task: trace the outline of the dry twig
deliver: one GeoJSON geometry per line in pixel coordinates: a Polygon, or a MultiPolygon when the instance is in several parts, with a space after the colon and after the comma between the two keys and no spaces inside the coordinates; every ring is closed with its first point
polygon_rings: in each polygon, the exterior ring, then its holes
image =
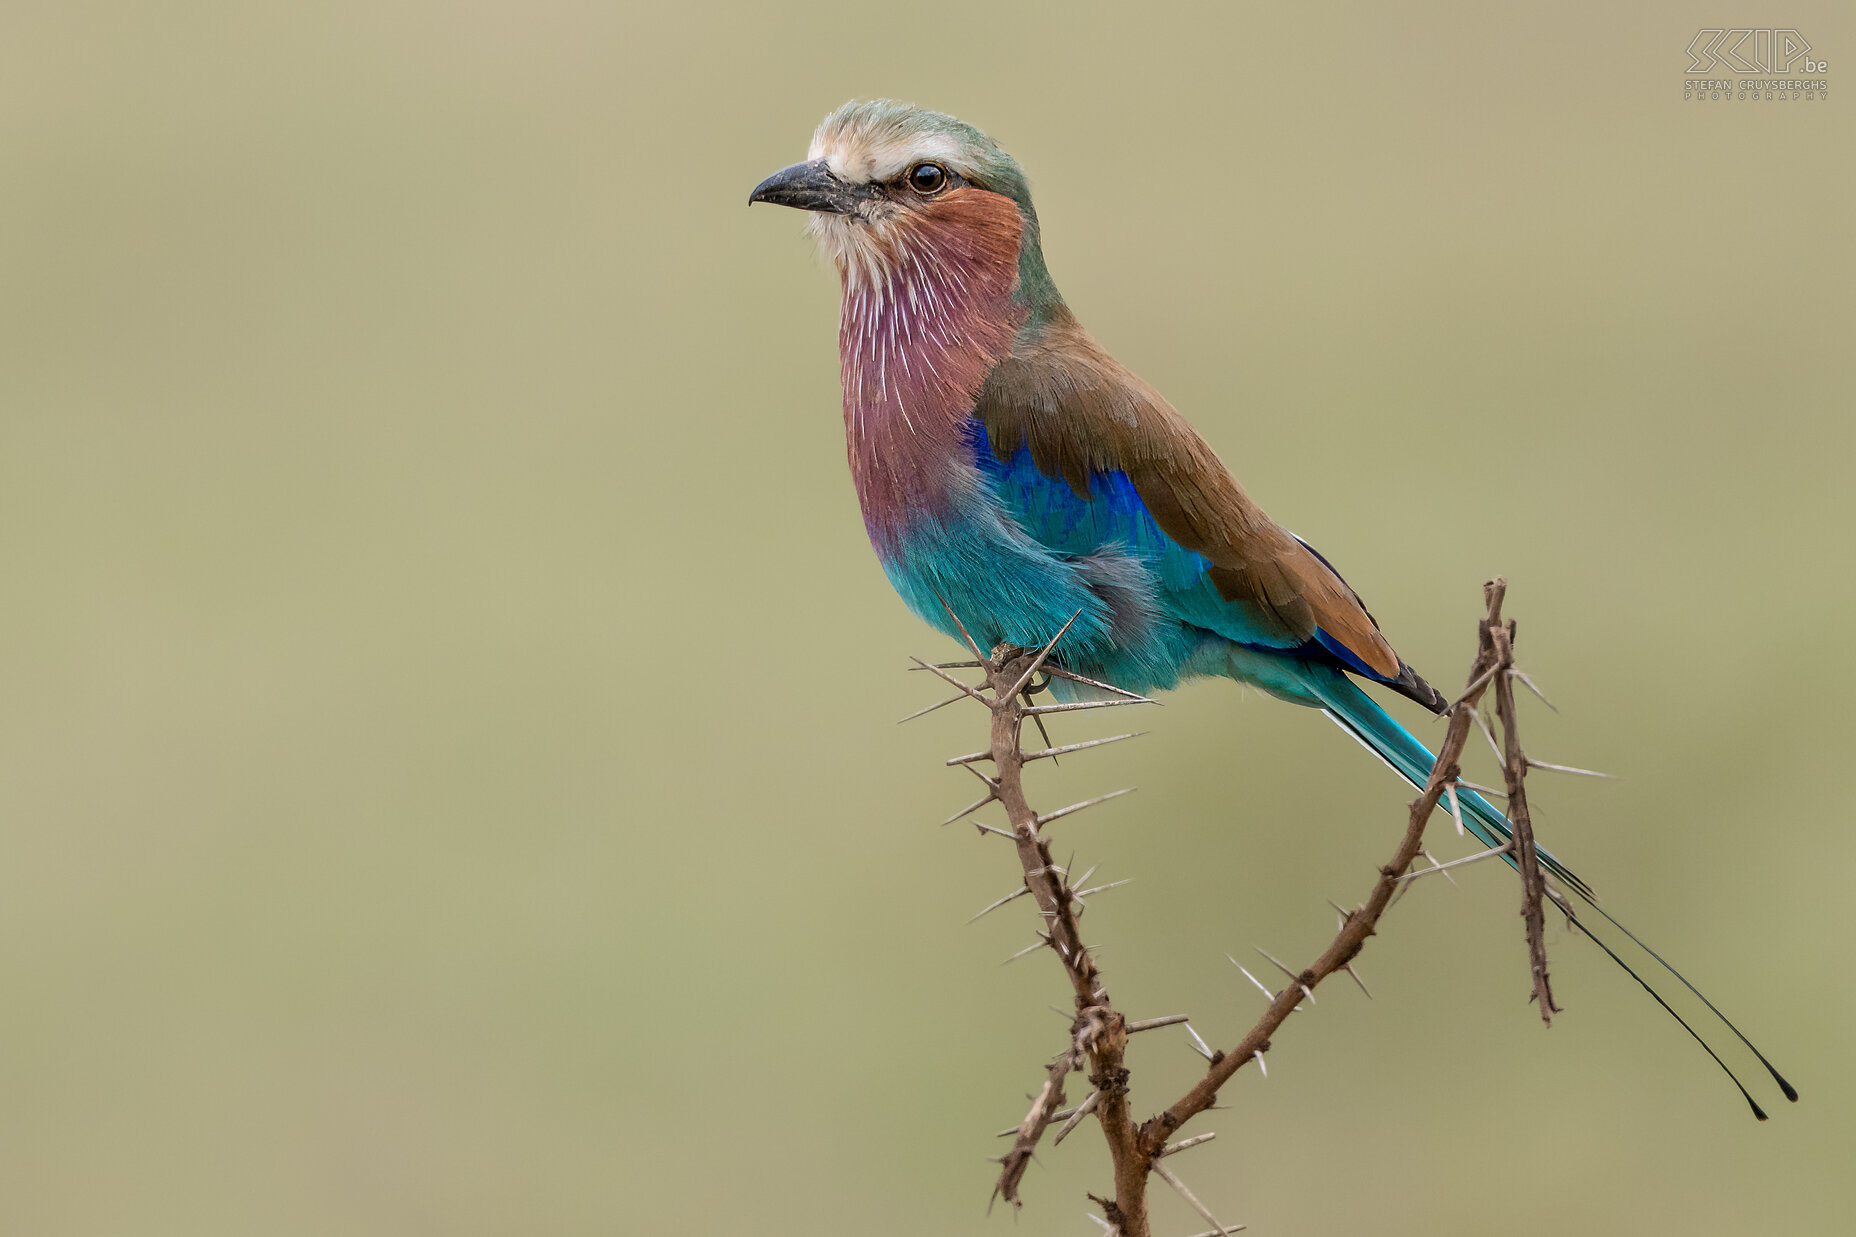
{"type": "Polygon", "coordinates": [[[1185,1024],[1208,1064],[1205,1074],[1170,1107],[1141,1123],[1132,1118],[1125,1056],[1129,1033],[1185,1021],[1185,1015],[1131,1022],[1114,1008],[1097,965],[1077,926],[1082,893],[1053,859],[1043,829],[1060,819],[1125,793],[1117,790],[1041,816],[1031,808],[1022,787],[1026,762],[1084,750],[1133,735],[1026,751],[1020,743],[1023,721],[1057,713],[1154,702],[1048,664],[1058,640],[1037,651],[1002,646],[987,657],[966,637],[976,661],[919,667],[961,687],[961,697],[986,704],[992,718],[989,749],[948,760],[980,777],[989,793],[948,822],[998,802],[1008,815],[1009,831],[981,825],[981,830],[1012,838],[1023,872],[1023,886],[988,907],[987,911],[1028,892],[1039,905],[1040,937],[1025,953],[1048,947],[1058,956],[1074,994],[1069,1044],[1052,1060],[1030,1110],[1012,1133],[1013,1145],[1003,1157],[994,1195],[1018,1205],[1021,1181],[1047,1128],[1062,1121],[1058,1141],[1093,1113],[1102,1128],[1113,1167],[1114,1197],[1097,1198],[1104,1230],[1120,1237],[1151,1237],[1146,1188],[1151,1175],[1162,1178],[1219,1233],[1239,1230],[1222,1225],[1182,1181],[1158,1160],[1211,1139],[1211,1133],[1169,1142],[1189,1120],[1214,1106],[1220,1089],[1250,1060],[1262,1070],[1272,1037],[1292,1012],[1314,998],[1317,985],[1344,970],[1367,992],[1351,965],[1400,891],[1415,878],[1496,854],[1512,854],[1522,873],[1524,917],[1535,993],[1544,1020],[1556,1011],[1548,982],[1544,949],[1543,896],[1548,896],[1534,844],[1523,783],[1530,764],[1518,743],[1512,680],[1521,676],[1513,667],[1514,624],[1501,620],[1505,581],[1486,584],[1487,617],[1479,624],[1479,648],[1464,693],[1450,709],[1447,731],[1429,782],[1410,808],[1405,833],[1359,908],[1342,910],[1336,936],[1320,956],[1299,972],[1258,949],[1290,981],[1274,992],[1232,959],[1270,1003],[1264,1014],[1230,1050],[1213,1051],[1185,1024]],[[1452,815],[1458,816],[1459,763],[1473,724],[1482,730],[1503,761],[1513,842],[1462,860],[1414,871],[1429,818],[1447,792],[1452,815]],[[1025,690],[1038,672],[1104,689],[1112,698],[1033,707],[1025,690]],[[1082,1105],[1063,1111],[1068,1074],[1086,1070],[1093,1089],[1082,1105]],[[1499,746],[1475,707],[1492,688],[1505,743],[1499,746]],[[983,668],[986,682],[978,688],[959,682],[948,670],[983,668]],[[994,765],[992,778],[974,767],[983,761],[994,765]]]}
{"type": "Polygon", "coordinates": [[[1498,716],[1503,732],[1503,760],[1507,799],[1506,814],[1514,831],[1511,842],[1522,884],[1522,913],[1528,946],[1533,993],[1542,1020],[1550,1026],[1553,1013],[1559,1011],[1553,1000],[1548,974],[1544,938],[1544,899],[1547,894],[1535,844],[1524,783],[1529,763],[1519,744],[1513,684],[1513,643],[1516,625],[1512,619],[1492,629],[1500,671],[1495,682],[1498,716]]]}

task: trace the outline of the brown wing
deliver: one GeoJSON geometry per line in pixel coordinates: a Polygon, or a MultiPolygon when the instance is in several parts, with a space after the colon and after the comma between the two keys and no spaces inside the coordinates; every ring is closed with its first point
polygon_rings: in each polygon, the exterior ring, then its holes
{"type": "Polygon", "coordinates": [[[1182,416],[1152,389],[1106,354],[1066,311],[1062,309],[1036,342],[1021,345],[990,374],[975,413],[986,426],[994,453],[1006,459],[1028,442],[1035,466],[1046,475],[1063,478],[1081,498],[1090,496],[1092,474],[1124,471],[1162,532],[1212,562],[1208,575],[1222,597],[1267,636],[1292,646],[1316,638],[1317,628],[1393,688],[1437,711],[1446,703],[1398,657],[1355,592],[1317,553],[1267,517],[1182,416]]]}

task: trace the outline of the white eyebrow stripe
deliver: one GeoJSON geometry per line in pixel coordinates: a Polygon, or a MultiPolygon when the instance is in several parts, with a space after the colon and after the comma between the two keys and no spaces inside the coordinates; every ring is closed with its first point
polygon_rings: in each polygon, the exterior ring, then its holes
{"type": "Polygon", "coordinates": [[[810,160],[823,160],[833,173],[842,179],[854,183],[884,182],[892,179],[917,162],[935,161],[961,171],[956,165],[960,151],[958,143],[945,134],[925,134],[908,137],[870,137],[855,131],[816,135],[807,154],[810,160]]]}

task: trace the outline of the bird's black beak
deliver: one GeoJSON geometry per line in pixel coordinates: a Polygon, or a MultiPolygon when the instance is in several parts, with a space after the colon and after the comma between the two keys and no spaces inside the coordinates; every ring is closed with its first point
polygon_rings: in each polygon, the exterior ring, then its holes
{"type": "Polygon", "coordinates": [[[848,184],[832,173],[822,159],[788,167],[763,180],[751,193],[749,203],[764,202],[812,211],[845,214],[855,213],[860,202],[866,195],[859,187],[848,184]]]}

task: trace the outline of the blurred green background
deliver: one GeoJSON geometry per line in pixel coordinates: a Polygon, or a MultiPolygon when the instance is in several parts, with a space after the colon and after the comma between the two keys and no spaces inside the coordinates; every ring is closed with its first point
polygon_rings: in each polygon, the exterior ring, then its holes
{"type": "MultiPolygon", "coordinates": [[[[1044,1150],[1020,1216],[985,1211],[997,1142],[1062,1039],[1060,974],[1044,957],[997,965],[1029,939],[1030,911],[963,920],[1014,883],[1006,851],[939,822],[973,789],[940,761],[982,740],[973,711],[891,724],[937,696],[904,656],[953,652],[895,601],[865,544],[843,461],[835,359],[836,288],[787,212],[744,204],[754,182],[802,155],[816,119],[849,96],[896,95],[955,112],[992,132],[1032,173],[1056,280],[1098,338],[1184,409],[1270,511],[1342,565],[1407,658],[1446,687],[1468,666],[1483,579],[1506,573],[1524,661],[1564,712],[1527,706],[1525,735],[1537,756],[1625,775],[1538,787],[1542,835],[1735,1015],[1806,1093],[1759,1127],[1700,1052],[1593,949],[1554,933],[1562,1022],[1545,1032],[1530,1008],[1513,884],[1488,865],[1402,902],[1362,961],[1374,1002],[1343,986],[1280,1035],[1267,1082],[1246,1070],[1180,1171],[1221,1217],[1269,1234],[1834,1233],[1855,1207],[1849,807],[1853,265],[1850,101],[1684,103],[1685,47],[1721,21],[1799,28],[1842,83],[1856,38],[1831,4],[1219,8],[368,3],[7,4],[0,15],[0,1233],[29,1234],[1091,1233],[1082,1192],[1107,1183],[1099,1138],[1044,1150]]],[[[1320,718],[1213,682],[1171,696],[1147,739],[1038,773],[1032,793],[1048,807],[1133,782],[1142,792],[1062,828],[1080,863],[1134,881],[1090,915],[1117,1001],[1139,1017],[1180,1012],[1227,1044],[1262,1008],[1224,952],[1310,958],[1389,852],[1409,795],[1320,718]]],[[[1136,1108],[1169,1102],[1198,1061],[1172,1029],[1137,1042],[1136,1108]]],[[[1160,1233],[1205,1227],[1167,1196],[1160,1233]]]]}

